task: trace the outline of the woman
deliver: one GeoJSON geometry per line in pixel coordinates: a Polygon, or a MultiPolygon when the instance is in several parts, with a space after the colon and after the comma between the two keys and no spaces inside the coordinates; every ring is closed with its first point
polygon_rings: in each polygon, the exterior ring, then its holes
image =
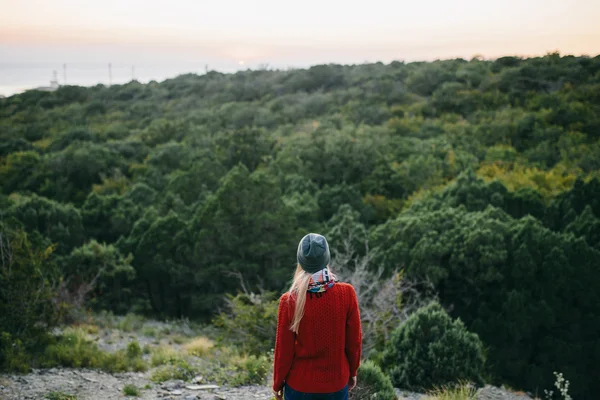
{"type": "Polygon", "coordinates": [[[354,288],[349,284],[338,282],[329,270],[330,254],[328,244],[324,236],[311,233],[302,238],[298,247],[297,258],[298,264],[290,290],[281,296],[278,313],[278,323],[274,359],[274,376],[273,389],[276,399],[294,400],[298,399],[309,400],[348,400],[348,391],[355,387],[357,370],[360,362],[362,337],[358,304],[354,288]]]}

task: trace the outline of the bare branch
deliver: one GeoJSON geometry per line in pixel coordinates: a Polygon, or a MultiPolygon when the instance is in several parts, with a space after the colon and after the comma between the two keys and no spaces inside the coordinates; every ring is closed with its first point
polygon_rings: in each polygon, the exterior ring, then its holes
{"type": "Polygon", "coordinates": [[[404,279],[402,270],[396,270],[387,276],[383,267],[375,268],[372,264],[377,252],[369,250],[368,241],[364,242],[364,255],[358,254],[351,243],[356,243],[351,231],[343,241],[339,249],[334,252],[335,256],[332,262],[332,267],[339,278],[353,286],[358,296],[361,315],[364,342],[363,349],[368,351],[374,348],[379,340],[388,341],[392,331],[403,322],[417,309],[426,303],[426,298],[416,289],[424,285],[404,279]]]}
{"type": "Polygon", "coordinates": [[[243,276],[240,271],[226,271],[225,273],[230,276],[237,277],[240,282],[240,285],[244,293],[244,294],[249,295],[251,294],[249,290],[248,290],[245,282],[243,276]]]}

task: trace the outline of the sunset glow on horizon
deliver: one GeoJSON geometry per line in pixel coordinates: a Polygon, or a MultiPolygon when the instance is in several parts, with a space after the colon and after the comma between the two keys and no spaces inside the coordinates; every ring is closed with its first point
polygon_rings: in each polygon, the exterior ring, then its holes
{"type": "Polygon", "coordinates": [[[304,2],[283,4],[274,0],[260,0],[256,2],[228,1],[206,3],[189,0],[158,1],[76,0],[0,0],[0,54],[2,62],[76,62],[108,60],[128,62],[166,60],[184,62],[222,61],[241,66],[262,62],[293,65],[304,65],[325,62],[351,63],[368,61],[419,60],[460,57],[469,58],[477,54],[490,59],[504,55],[538,55],[553,51],[569,54],[597,55],[600,50],[600,6],[593,0],[556,1],[526,1],[509,0],[502,3],[470,0],[450,2],[439,0],[416,2],[395,2],[380,0],[365,2],[308,0],[304,2]]]}

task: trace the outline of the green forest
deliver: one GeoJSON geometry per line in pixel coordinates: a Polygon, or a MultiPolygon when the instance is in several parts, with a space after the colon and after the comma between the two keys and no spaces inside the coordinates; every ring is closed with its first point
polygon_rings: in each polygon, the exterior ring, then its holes
{"type": "MultiPolygon", "coordinates": [[[[91,87],[63,86],[53,92],[29,91],[0,100],[0,338],[0,367],[10,370],[9,349],[16,339],[30,355],[46,343],[40,333],[69,320],[69,308],[76,304],[91,312],[133,313],[159,319],[182,318],[209,324],[220,312],[227,294],[236,295],[244,285],[254,291],[285,292],[295,269],[297,241],[309,231],[326,235],[334,252],[348,242],[359,257],[369,253],[373,268],[383,268],[383,279],[391,279],[395,271],[416,284],[420,294],[437,298],[445,310],[481,339],[486,360],[481,379],[536,393],[552,386],[555,370],[569,378],[574,398],[594,399],[600,391],[600,133],[600,57],[571,57],[552,53],[539,58],[458,59],[430,62],[348,65],[321,65],[299,70],[250,70],[234,73],[186,74],[167,81],[91,87]]],[[[372,358],[384,366],[395,358],[386,352],[372,358]]],[[[390,371],[394,383],[411,381],[390,371]]]]}

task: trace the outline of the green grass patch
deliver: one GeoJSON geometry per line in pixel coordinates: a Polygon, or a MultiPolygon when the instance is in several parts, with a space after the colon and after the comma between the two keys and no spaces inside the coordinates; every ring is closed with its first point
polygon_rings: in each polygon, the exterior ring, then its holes
{"type": "Polygon", "coordinates": [[[45,395],[45,399],[50,400],[77,400],[77,398],[75,395],[67,394],[63,392],[57,391],[53,391],[45,395]]]}
{"type": "Polygon", "coordinates": [[[134,385],[132,384],[126,384],[123,389],[123,394],[126,396],[139,397],[140,395],[140,389],[134,385]]]}
{"type": "Polygon", "coordinates": [[[159,346],[153,349],[152,348],[151,364],[153,367],[158,366],[169,364],[175,364],[180,361],[184,361],[183,355],[171,348],[167,346],[159,346]]]}
{"type": "Polygon", "coordinates": [[[265,383],[267,375],[273,361],[268,357],[263,355],[259,356],[251,355],[249,356],[243,356],[233,360],[234,368],[233,366],[234,373],[229,383],[233,386],[252,385],[260,385],[265,383]]]}
{"type": "Polygon", "coordinates": [[[143,327],[145,321],[143,317],[133,314],[128,314],[116,323],[116,328],[125,332],[129,332],[140,331],[143,327]]]}
{"type": "Polygon", "coordinates": [[[132,341],[125,350],[121,350],[114,353],[110,353],[103,351],[94,343],[87,339],[86,333],[82,329],[76,328],[72,328],[67,330],[45,349],[41,363],[42,367],[55,367],[59,366],[77,368],[83,368],[100,369],[110,372],[140,371],[144,371],[148,368],[141,356],[142,351],[137,341],[132,341]]]}
{"type": "Polygon", "coordinates": [[[184,360],[180,360],[170,364],[164,365],[156,369],[152,374],[150,379],[154,382],[159,383],[169,380],[178,379],[188,381],[194,377],[199,371],[184,360]]]}
{"type": "Polygon", "coordinates": [[[476,400],[477,396],[477,389],[471,385],[464,383],[454,386],[446,386],[435,389],[427,394],[426,400],[476,400]]]}
{"type": "Polygon", "coordinates": [[[146,326],[142,328],[141,333],[144,336],[151,337],[155,337],[159,335],[159,333],[158,329],[151,327],[146,326]]]}

